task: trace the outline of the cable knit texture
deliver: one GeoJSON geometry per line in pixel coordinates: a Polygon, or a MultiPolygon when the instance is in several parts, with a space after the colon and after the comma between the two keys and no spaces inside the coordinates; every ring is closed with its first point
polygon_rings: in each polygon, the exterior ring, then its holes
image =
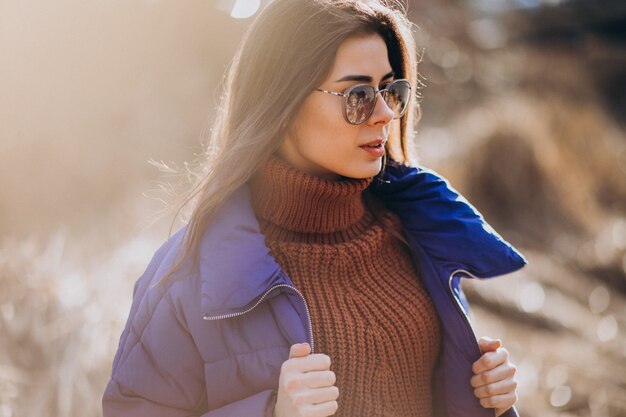
{"type": "MultiPolygon", "coordinates": [[[[339,392],[337,417],[432,417],[432,374],[441,346],[440,322],[406,247],[387,231],[364,204],[363,196],[373,178],[329,180],[302,172],[276,156],[271,156],[250,181],[253,206],[270,251],[307,300],[312,322],[315,353],[329,354],[339,392]]],[[[400,232],[402,223],[393,212],[384,209],[382,219],[400,232]]]]}

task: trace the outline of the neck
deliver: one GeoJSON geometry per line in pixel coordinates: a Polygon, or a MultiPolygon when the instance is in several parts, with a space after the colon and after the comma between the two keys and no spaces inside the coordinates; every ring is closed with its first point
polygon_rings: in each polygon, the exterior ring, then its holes
{"type": "Polygon", "coordinates": [[[334,179],[325,178],[301,171],[279,157],[272,155],[260,168],[250,180],[253,207],[265,233],[271,237],[289,240],[304,238],[308,240],[325,241],[340,241],[352,238],[364,230],[371,221],[371,216],[364,203],[362,194],[374,178],[356,179],[341,177],[334,179]]]}

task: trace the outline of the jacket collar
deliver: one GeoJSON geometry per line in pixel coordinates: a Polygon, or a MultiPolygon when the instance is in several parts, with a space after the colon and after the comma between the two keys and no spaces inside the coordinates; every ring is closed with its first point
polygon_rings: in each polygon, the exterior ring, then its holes
{"type": "MultiPolygon", "coordinates": [[[[396,213],[401,219],[406,232],[412,236],[434,260],[454,269],[464,269],[477,276],[483,278],[509,273],[522,267],[526,262],[522,255],[491,228],[476,209],[453,189],[448,182],[435,172],[424,168],[407,167],[390,161],[380,180],[374,181],[370,187],[373,193],[383,200],[388,208],[396,213]]],[[[251,205],[250,187],[244,183],[222,205],[203,235],[200,246],[199,271],[201,282],[201,304],[204,315],[217,316],[246,310],[269,288],[280,283],[293,284],[270,254],[251,205]]]]}
{"type": "Polygon", "coordinates": [[[433,170],[421,167],[409,167],[390,160],[379,181],[372,184],[371,189],[385,204],[391,210],[401,218],[405,232],[418,242],[430,257],[451,269],[464,269],[478,278],[488,278],[512,272],[524,266],[527,262],[521,254],[507,242],[484,220],[483,216],[440,175],[433,170]]]}
{"type": "Polygon", "coordinates": [[[201,282],[201,305],[203,315],[222,315],[245,310],[267,289],[280,282],[284,283],[284,279],[280,272],[281,268],[271,255],[252,208],[249,185],[245,184],[234,191],[218,210],[203,235],[200,246],[199,271],[201,282]]]}

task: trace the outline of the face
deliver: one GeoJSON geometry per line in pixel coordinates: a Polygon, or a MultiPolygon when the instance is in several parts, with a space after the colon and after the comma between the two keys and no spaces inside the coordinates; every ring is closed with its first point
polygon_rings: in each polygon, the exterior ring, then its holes
{"type": "MultiPolygon", "coordinates": [[[[328,179],[337,179],[341,177],[364,178],[375,176],[381,170],[382,156],[368,150],[362,146],[378,139],[383,139],[383,153],[393,115],[393,112],[378,93],[375,107],[369,119],[359,125],[351,125],[344,119],[342,107],[343,97],[313,90],[304,102],[297,115],[291,130],[280,146],[278,154],[289,163],[302,171],[328,179]]],[[[386,43],[379,34],[352,37],[345,40],[338,49],[330,75],[319,88],[330,91],[342,93],[352,85],[366,83],[381,89],[394,80],[391,66],[388,59],[386,43]]]]}

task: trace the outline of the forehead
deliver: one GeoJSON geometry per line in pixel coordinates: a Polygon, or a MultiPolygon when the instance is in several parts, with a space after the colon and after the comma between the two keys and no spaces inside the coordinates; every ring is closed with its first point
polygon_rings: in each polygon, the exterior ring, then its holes
{"type": "Polygon", "coordinates": [[[382,76],[390,72],[392,68],[389,62],[387,48],[385,42],[381,36],[377,34],[370,34],[351,37],[342,42],[337,51],[334,64],[329,77],[329,81],[334,81],[346,75],[371,75],[375,80],[379,80],[382,76]]]}

